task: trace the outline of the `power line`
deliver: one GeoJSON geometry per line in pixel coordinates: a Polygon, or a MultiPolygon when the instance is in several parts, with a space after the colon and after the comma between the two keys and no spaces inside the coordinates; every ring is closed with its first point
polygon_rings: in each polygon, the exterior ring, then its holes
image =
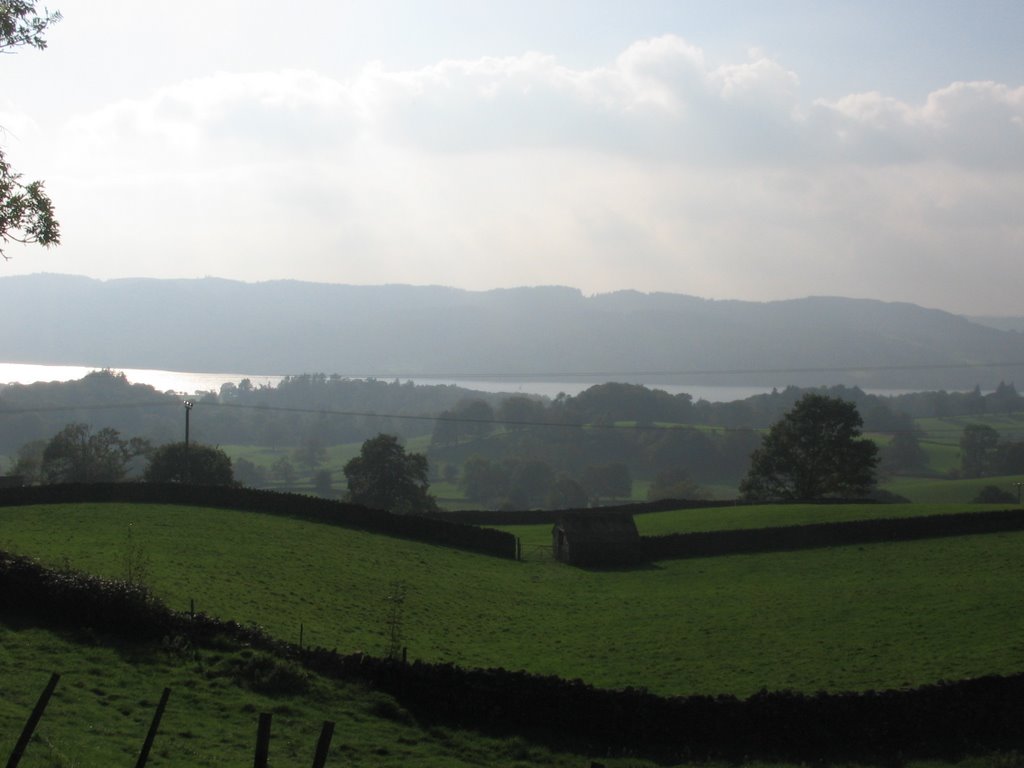
{"type": "Polygon", "coordinates": [[[77,405],[45,406],[37,406],[17,408],[0,409],[0,416],[11,414],[40,413],[78,411],[113,410],[130,409],[144,407],[180,407],[181,403],[177,400],[171,401],[136,402],[77,405]]]}
{"type": "MultiPolygon", "coordinates": [[[[194,403],[196,407],[237,409],[270,412],[354,418],[374,418],[403,421],[421,421],[510,426],[601,430],[668,431],[688,429],[716,432],[756,432],[768,430],[770,426],[729,427],[721,425],[701,424],[655,424],[584,422],[560,422],[529,420],[508,420],[496,418],[488,419],[439,414],[433,415],[402,414],[271,405],[210,402],[199,400],[194,403]]],[[[118,410],[159,407],[164,408],[179,408],[181,403],[176,399],[169,401],[94,404],[75,406],[43,406],[0,410],[0,416],[34,413],[80,411],[118,410]]],[[[942,434],[960,434],[963,427],[950,427],[945,429],[924,430],[917,428],[898,430],[875,431],[879,434],[924,433],[929,435],[942,434]]],[[[1002,431],[1013,433],[1018,427],[1012,425],[1002,431]]],[[[979,414],[965,414],[956,418],[969,419],[979,414]]]]}

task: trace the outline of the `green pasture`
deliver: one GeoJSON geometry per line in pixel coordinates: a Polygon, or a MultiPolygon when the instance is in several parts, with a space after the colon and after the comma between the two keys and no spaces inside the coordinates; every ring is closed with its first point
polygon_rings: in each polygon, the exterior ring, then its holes
{"type": "MultiPolygon", "coordinates": [[[[386,766],[463,767],[486,765],[576,767],[590,763],[583,755],[559,754],[516,737],[500,738],[420,724],[392,698],[359,685],[318,678],[290,665],[278,663],[290,675],[279,691],[252,690],[250,671],[268,658],[244,649],[201,649],[197,654],[105,643],[92,633],[56,633],[0,619],[0,759],[9,755],[30,711],[54,670],[62,676],[19,768],[104,768],[134,765],[163,688],[172,691],[148,765],[184,768],[252,764],[258,716],[261,712],[273,713],[270,765],[310,765],[323,720],[332,720],[336,726],[327,764],[337,766],[386,766]]],[[[649,765],[612,760],[608,766],[649,765]]]]}
{"type": "Polygon", "coordinates": [[[961,453],[957,436],[957,442],[951,443],[932,438],[924,438],[918,442],[926,457],[929,471],[936,474],[944,474],[961,470],[961,453]]]}
{"type": "MultiPolygon", "coordinates": [[[[1005,508],[1006,505],[937,503],[927,504],[772,504],[698,508],[639,514],[633,517],[641,536],[658,536],[679,533],[748,529],[782,526],[873,519],[912,517],[1005,508]]],[[[520,538],[525,559],[551,559],[551,524],[514,526],[495,526],[520,538]]]]}
{"type": "MultiPolygon", "coordinates": [[[[882,487],[921,504],[935,504],[950,503],[962,506],[971,502],[984,487],[994,486],[1016,496],[1017,492],[1016,483],[1024,482],[1024,475],[1014,475],[964,479],[950,479],[911,477],[898,477],[885,482],[882,487]]],[[[978,505],[979,507],[992,508],[992,505],[978,505]]],[[[1008,504],[997,504],[996,507],[1006,507],[1008,504]]]]}
{"type": "Polygon", "coordinates": [[[928,440],[955,445],[958,445],[964,427],[970,424],[980,424],[989,426],[999,432],[1001,440],[1024,440],[1024,411],[1008,414],[977,414],[960,416],[919,418],[915,420],[915,426],[923,432],[928,440]]]}
{"type": "MultiPolygon", "coordinates": [[[[103,638],[82,633],[55,633],[16,622],[0,620],[0,759],[10,754],[22,726],[53,670],[63,675],[18,768],[104,768],[134,765],[163,687],[173,690],[147,765],[157,768],[197,768],[252,765],[259,712],[273,713],[270,765],[309,766],[322,721],[331,720],[336,726],[327,765],[375,768],[475,768],[483,765],[507,768],[580,768],[596,761],[608,768],[654,768],[655,764],[638,758],[613,758],[562,751],[539,745],[521,736],[494,736],[420,723],[390,697],[357,685],[306,675],[304,693],[286,694],[253,691],[243,676],[231,673],[265,657],[237,649],[201,649],[197,655],[105,643],[103,638]]],[[[1022,768],[1016,752],[979,756],[954,764],[959,768],[1022,768]]],[[[950,768],[950,764],[931,761],[907,761],[903,768],[950,768]]],[[[796,768],[787,764],[743,763],[748,768],[796,768]]],[[[699,763],[692,768],[736,768],[735,764],[699,763]]]]}
{"type": "MultiPolygon", "coordinates": [[[[281,458],[287,458],[295,464],[297,473],[301,475],[306,472],[294,459],[295,450],[293,447],[283,448],[274,448],[266,446],[252,445],[224,445],[219,447],[223,449],[233,461],[244,458],[256,465],[269,470],[275,462],[281,458]]],[[[359,453],[361,443],[349,443],[337,445],[325,446],[325,458],[322,464],[322,468],[331,469],[341,476],[341,469],[348,461],[359,453]]]]}
{"type": "Polygon", "coordinates": [[[1024,412],[1011,414],[982,414],[965,416],[920,418],[915,420],[915,425],[922,433],[920,444],[928,458],[929,471],[938,474],[946,473],[960,468],[960,452],[959,443],[964,428],[970,424],[980,424],[989,426],[996,430],[1003,441],[1024,441],[1024,412]]]}
{"type": "MultiPolygon", "coordinates": [[[[720,693],[750,694],[762,688],[813,691],[878,689],[1020,670],[1024,662],[1024,534],[1003,534],[784,553],[659,562],[635,571],[587,571],[535,557],[519,563],[333,527],[249,513],[169,506],[70,505],[5,509],[0,514],[0,548],[35,556],[47,562],[112,577],[124,575],[126,553],[142,550],[147,582],[173,609],[185,610],[193,598],[199,611],[265,626],[274,636],[297,641],[300,624],[307,644],[380,654],[385,649],[391,587],[398,581],[407,589],[401,628],[410,657],[477,667],[502,667],[582,679],[602,687],[642,686],[661,694],[720,693]]],[[[640,516],[646,530],[677,524],[668,517],[640,516]]],[[[797,508],[793,515],[840,514],[838,507],[797,508]]],[[[689,518],[738,514],[741,510],[686,511],[689,518]]],[[[779,521],[786,511],[762,507],[763,520],[779,521]]]]}

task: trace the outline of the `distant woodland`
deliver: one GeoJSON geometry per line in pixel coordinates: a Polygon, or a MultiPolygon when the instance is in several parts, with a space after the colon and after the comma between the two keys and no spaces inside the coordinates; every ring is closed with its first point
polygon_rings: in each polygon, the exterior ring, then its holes
{"type": "MultiPolygon", "coordinates": [[[[594,386],[577,395],[548,398],[488,394],[452,386],[423,386],[401,381],[361,380],[319,374],[288,377],[277,387],[225,384],[219,392],[197,393],[191,413],[191,440],[209,445],[261,446],[277,452],[294,466],[293,473],[331,470],[326,458],[330,446],[356,444],[384,432],[425,447],[434,480],[460,484],[468,501],[483,507],[525,508],[603,503],[630,497],[636,480],[649,485],[651,496],[698,498],[709,485],[735,486],[744,475],[764,429],[783,415],[807,389],[790,387],[738,401],[715,403],[631,384],[609,383],[594,386]]],[[[0,389],[0,452],[9,456],[10,467],[27,445],[39,446],[70,423],[81,423],[159,445],[182,440],[185,409],[181,396],[130,383],[123,374],[99,370],[78,381],[7,386],[0,389]]],[[[888,436],[891,449],[884,455],[887,470],[912,469],[921,449],[916,444],[914,418],[1010,413],[1024,408],[1024,403],[1012,384],[1002,384],[993,392],[926,392],[885,397],[842,386],[817,390],[855,403],[864,420],[864,431],[888,436]]],[[[236,461],[236,478],[248,485],[267,485],[276,470],[236,461]]]]}

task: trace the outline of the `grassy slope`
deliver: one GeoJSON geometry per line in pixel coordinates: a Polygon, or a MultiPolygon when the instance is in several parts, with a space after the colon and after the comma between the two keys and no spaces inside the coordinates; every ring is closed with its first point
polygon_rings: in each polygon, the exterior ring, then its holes
{"type": "Polygon", "coordinates": [[[479,765],[544,766],[577,766],[587,764],[584,756],[555,754],[517,738],[493,738],[436,727],[421,727],[389,697],[358,686],[313,677],[310,692],[301,696],[267,696],[251,691],[226,674],[232,662],[242,661],[249,652],[201,651],[198,659],[189,654],[172,655],[140,648],[98,645],[92,635],[64,635],[0,620],[0,756],[8,755],[51,671],[62,671],[62,678],[20,766],[26,768],[104,768],[134,764],[163,687],[173,689],[149,765],[169,767],[240,765],[252,764],[258,712],[274,713],[270,757],[273,765],[310,765],[322,721],[331,719],[336,725],[328,765],[469,767],[479,765]]]}
{"type": "MultiPolygon", "coordinates": [[[[134,763],[161,689],[169,686],[173,691],[148,763],[155,768],[184,768],[251,764],[258,712],[274,713],[270,754],[272,765],[308,765],[321,721],[328,718],[337,724],[327,765],[382,768],[390,766],[438,767],[501,766],[509,768],[576,768],[592,763],[589,756],[552,751],[520,737],[494,737],[442,727],[420,726],[391,698],[358,686],[313,678],[311,691],[303,696],[266,696],[249,691],[221,674],[228,663],[243,654],[205,650],[196,658],[121,646],[103,647],[91,635],[64,635],[0,620],[0,756],[8,754],[51,670],[63,670],[62,678],[22,762],[20,768],[103,768],[134,763]]],[[[1016,754],[981,755],[957,764],[961,768],[1020,768],[1024,763],[1016,754]]],[[[608,768],[653,768],[653,764],[636,758],[618,759],[596,756],[608,768]]],[[[905,768],[937,768],[948,764],[931,761],[909,761],[905,768]]],[[[767,763],[751,763],[747,768],[769,768],[767,763]]]]}
{"type": "Polygon", "coordinates": [[[516,563],[335,528],[245,513],[155,506],[82,506],[10,509],[0,513],[0,547],[113,577],[122,573],[128,523],[134,521],[134,540],[143,544],[151,562],[148,583],[175,608],[185,609],[191,596],[208,613],[261,623],[277,636],[294,641],[303,622],[306,643],[379,653],[384,648],[390,582],[401,579],[409,587],[403,628],[411,657],[479,666],[501,666],[582,679],[606,687],[643,686],[660,693],[751,693],[763,687],[807,690],[881,688],[1020,669],[1024,659],[1023,533],[778,554],[664,562],[639,571],[589,572],[538,559],[516,563]]]}

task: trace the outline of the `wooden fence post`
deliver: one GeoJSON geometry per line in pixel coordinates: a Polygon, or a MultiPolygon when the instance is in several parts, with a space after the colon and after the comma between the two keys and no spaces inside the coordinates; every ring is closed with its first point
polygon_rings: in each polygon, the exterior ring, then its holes
{"type": "Polygon", "coordinates": [[[260,713],[259,718],[256,751],[255,755],[254,768],[268,768],[269,748],[272,715],[269,713],[260,713]]]}
{"type": "Polygon", "coordinates": [[[146,763],[164,711],[172,689],[166,688],[163,691],[141,751],[136,764],[136,768],[144,768],[146,763]]]}
{"type": "Polygon", "coordinates": [[[28,719],[8,761],[7,768],[16,768],[27,746],[60,678],[59,674],[53,672],[48,683],[28,719]]]}
{"type": "Polygon", "coordinates": [[[326,761],[335,726],[334,722],[328,721],[324,721],[321,732],[317,745],[312,768],[324,768],[326,761]]]}

